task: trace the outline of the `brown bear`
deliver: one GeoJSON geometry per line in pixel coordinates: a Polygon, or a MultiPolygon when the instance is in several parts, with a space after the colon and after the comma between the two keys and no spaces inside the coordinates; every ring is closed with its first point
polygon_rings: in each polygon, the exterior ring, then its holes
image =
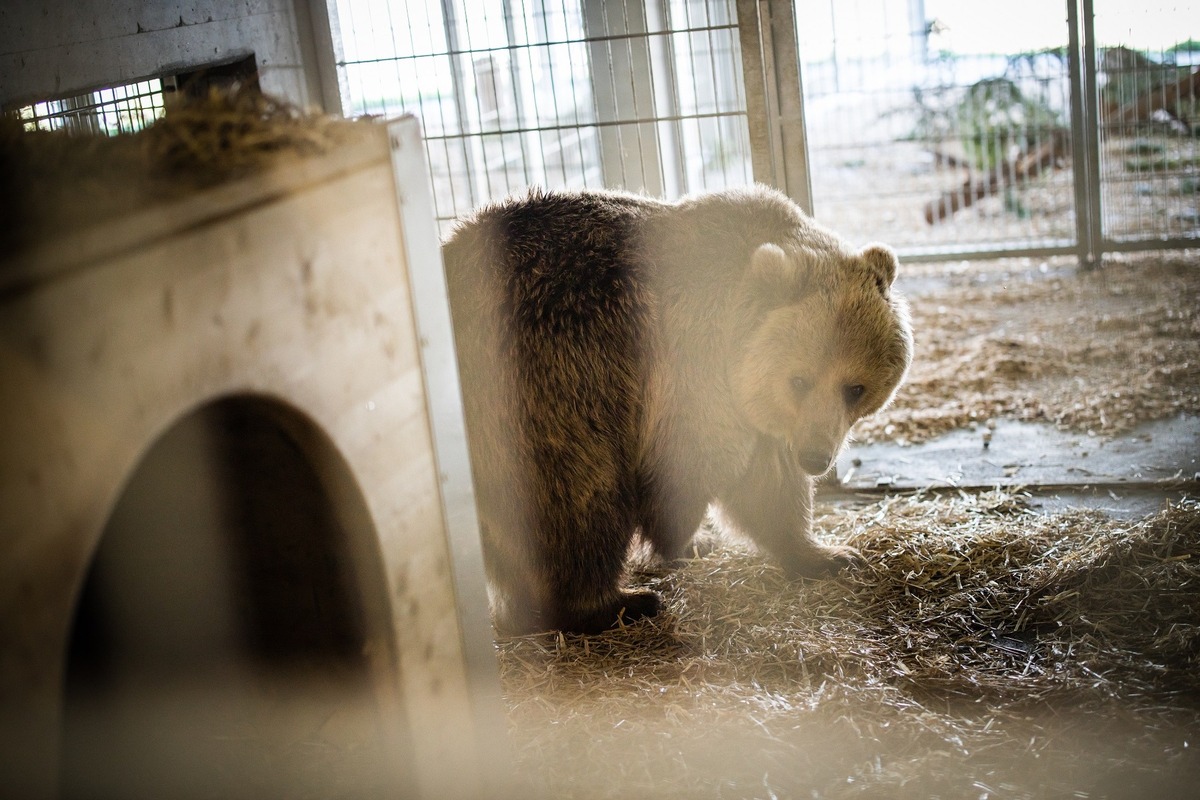
{"type": "Polygon", "coordinates": [[[710,505],[796,576],[820,576],[856,560],[853,548],[818,544],[811,528],[813,480],[832,466],[853,422],[888,403],[910,364],[912,345],[907,306],[892,288],[898,263],[892,250],[877,244],[858,251],[805,215],[785,196],[762,186],[688,197],[673,203],[613,191],[534,192],[480,209],[459,224],[443,247],[485,557],[498,629],[512,633],[551,629],[591,633],[659,611],[660,597],[651,592],[623,589],[627,553],[638,534],[665,561],[681,556],[710,505]]]}

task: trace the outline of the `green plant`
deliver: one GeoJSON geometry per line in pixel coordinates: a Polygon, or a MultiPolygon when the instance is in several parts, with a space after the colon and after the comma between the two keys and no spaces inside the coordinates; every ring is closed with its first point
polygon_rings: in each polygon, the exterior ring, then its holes
{"type": "Polygon", "coordinates": [[[1025,153],[1046,137],[1046,132],[1061,126],[1060,115],[1043,100],[1027,96],[1011,78],[1004,77],[982,79],[970,86],[954,110],[954,117],[959,138],[974,167],[984,170],[990,170],[1007,161],[1012,149],[1025,153]]]}

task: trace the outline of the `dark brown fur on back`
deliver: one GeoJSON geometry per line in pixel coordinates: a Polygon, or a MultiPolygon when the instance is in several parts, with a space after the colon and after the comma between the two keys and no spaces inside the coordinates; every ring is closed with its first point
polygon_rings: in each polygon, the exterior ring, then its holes
{"type": "MultiPolygon", "coordinates": [[[[777,308],[775,327],[787,332],[789,307],[826,291],[832,299],[851,292],[878,318],[868,328],[870,358],[883,362],[865,371],[879,376],[870,405],[886,403],[907,365],[910,340],[901,302],[890,296],[868,261],[804,216],[779,194],[758,187],[666,203],[615,192],[535,193],[483,209],[460,225],[444,249],[484,547],[500,627],[515,632],[544,629],[593,631],[658,611],[658,596],[621,587],[629,544],[638,531],[664,559],[680,556],[711,502],[795,574],[819,574],[849,560],[851,552],[822,547],[811,538],[811,480],[801,467],[804,443],[765,430],[752,419],[753,397],[781,392],[765,355],[782,335],[761,324],[777,308]],[[788,254],[783,267],[753,268],[774,252],[769,242],[788,254]]],[[[786,401],[782,430],[805,415],[786,401]]],[[[798,367],[780,364],[777,371],[785,382],[798,367]]],[[[845,430],[824,437],[840,446],[845,430]]],[[[774,410],[762,412],[773,429],[774,410]]]]}

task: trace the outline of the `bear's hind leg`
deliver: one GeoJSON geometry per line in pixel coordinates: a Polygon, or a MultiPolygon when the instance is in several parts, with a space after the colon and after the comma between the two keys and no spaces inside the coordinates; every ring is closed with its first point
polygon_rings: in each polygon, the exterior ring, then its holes
{"type": "Polygon", "coordinates": [[[662,603],[657,593],[646,590],[628,590],[621,587],[625,569],[625,559],[633,533],[633,521],[628,511],[629,504],[619,502],[593,503],[586,513],[576,516],[560,513],[544,521],[542,541],[546,543],[545,559],[541,562],[545,591],[544,606],[545,620],[550,628],[577,633],[596,633],[621,624],[656,615],[662,603]]]}

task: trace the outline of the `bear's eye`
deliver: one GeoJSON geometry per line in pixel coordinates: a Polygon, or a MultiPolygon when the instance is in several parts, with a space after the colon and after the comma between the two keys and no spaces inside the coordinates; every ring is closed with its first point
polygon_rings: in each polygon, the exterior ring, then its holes
{"type": "Polygon", "coordinates": [[[845,403],[849,406],[853,406],[861,399],[865,392],[865,386],[861,384],[846,385],[843,390],[845,403]]]}
{"type": "Polygon", "coordinates": [[[808,394],[812,387],[812,382],[801,376],[794,376],[790,379],[790,383],[793,393],[798,397],[802,397],[808,394]]]}

